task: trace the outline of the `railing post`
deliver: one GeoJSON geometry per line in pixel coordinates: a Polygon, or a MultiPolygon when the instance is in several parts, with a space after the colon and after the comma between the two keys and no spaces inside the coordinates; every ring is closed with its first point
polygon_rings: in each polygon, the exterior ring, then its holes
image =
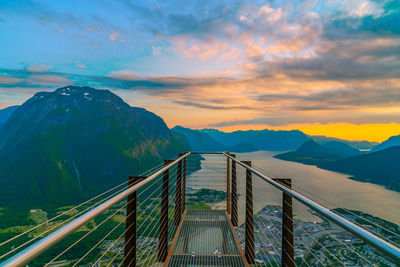
{"type": "Polygon", "coordinates": [[[175,194],[175,200],[174,219],[174,224],[178,226],[181,220],[182,208],[181,209],[182,199],[181,201],[182,195],[182,161],[180,161],[177,165],[176,187],[175,194]]]}
{"type": "MultiPolygon", "coordinates": [[[[227,213],[230,214],[231,212],[231,180],[230,173],[230,161],[231,161],[229,157],[227,157],[227,185],[226,189],[227,197],[227,213]]],[[[228,152],[225,153],[229,154],[228,152]]]]}
{"type": "MultiPolygon", "coordinates": [[[[182,204],[181,202],[182,214],[183,214],[185,210],[185,206],[186,202],[185,198],[186,194],[186,156],[183,160],[183,165],[182,182],[182,194],[181,198],[182,204]]],[[[184,153],[185,154],[188,152],[184,153]]]]}
{"type": "MultiPolygon", "coordinates": [[[[136,267],[136,257],[137,235],[137,192],[135,191],[127,197],[126,220],[125,242],[124,245],[124,258],[123,267],[136,267]]],[[[145,176],[130,176],[128,182],[128,186],[130,187],[146,178],[145,176]]]]}
{"type": "MultiPolygon", "coordinates": [[[[238,220],[237,201],[237,188],[236,169],[236,163],[233,159],[231,165],[231,178],[232,186],[231,205],[231,221],[233,226],[236,227],[238,226],[238,220]]],[[[233,157],[236,157],[236,155],[234,154],[229,154],[233,157]]]]}
{"type": "MultiPolygon", "coordinates": [[[[253,207],[253,203],[252,180],[252,174],[250,170],[246,169],[246,215],[245,222],[246,220],[245,231],[245,256],[249,264],[255,264],[254,238],[254,230],[253,207]]],[[[245,164],[251,168],[251,161],[241,161],[245,164]]]]}
{"type": "MultiPolygon", "coordinates": [[[[159,229],[159,233],[158,256],[158,262],[164,262],[167,256],[168,248],[168,198],[169,176],[169,168],[163,172],[162,190],[161,203],[161,209],[159,229]]],[[[172,160],[164,160],[164,166],[166,166],[172,162],[172,160]]]]}
{"type": "MultiPolygon", "coordinates": [[[[283,192],[283,198],[282,196],[283,201],[282,208],[282,256],[281,254],[282,260],[282,267],[294,267],[294,248],[293,225],[292,201],[292,197],[283,192]]],[[[274,180],[291,189],[292,184],[291,179],[287,179],[275,178],[274,180]]]]}

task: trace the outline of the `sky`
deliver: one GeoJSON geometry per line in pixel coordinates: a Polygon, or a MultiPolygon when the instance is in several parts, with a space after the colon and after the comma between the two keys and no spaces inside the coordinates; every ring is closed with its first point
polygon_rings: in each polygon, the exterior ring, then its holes
{"type": "Polygon", "coordinates": [[[400,0],[375,0],[235,1],[162,1],[104,0],[34,1],[10,0],[0,2],[0,109],[12,105],[21,104],[38,91],[50,91],[66,85],[81,85],[111,90],[133,106],[143,107],[161,116],[170,127],[177,125],[193,128],[215,128],[226,131],[257,129],[299,129],[308,134],[329,136],[354,140],[382,141],[393,135],[400,135],[400,0]]]}

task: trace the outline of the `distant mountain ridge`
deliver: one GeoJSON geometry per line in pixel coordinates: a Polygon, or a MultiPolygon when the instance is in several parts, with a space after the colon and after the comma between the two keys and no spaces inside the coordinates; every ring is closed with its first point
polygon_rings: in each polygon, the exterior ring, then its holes
{"type": "Polygon", "coordinates": [[[353,141],[336,138],[323,136],[311,136],[310,134],[309,138],[318,143],[322,144],[334,141],[340,142],[348,145],[354,148],[361,150],[367,150],[371,149],[375,146],[379,144],[380,143],[375,142],[365,141],[353,141]]]}
{"type": "Polygon", "coordinates": [[[214,151],[223,150],[237,152],[248,152],[260,150],[281,151],[290,150],[294,150],[300,147],[304,142],[312,140],[322,145],[328,143],[337,147],[341,144],[345,144],[349,148],[368,150],[377,145],[379,143],[366,141],[352,141],[329,137],[321,136],[313,136],[307,135],[298,130],[289,130],[291,131],[280,130],[276,131],[267,129],[261,130],[256,130],[225,132],[215,129],[202,129],[200,130],[187,128],[180,126],[175,126],[172,130],[185,136],[191,142],[192,146],[195,150],[205,150],[214,151]]]}
{"type": "Polygon", "coordinates": [[[306,142],[295,151],[288,152],[275,155],[276,158],[286,160],[300,162],[305,164],[318,165],[322,162],[331,162],[335,160],[341,159],[352,156],[359,155],[363,153],[345,144],[335,141],[329,142],[324,144],[320,144],[311,140],[306,142]]]}
{"type": "Polygon", "coordinates": [[[400,146],[400,135],[396,136],[393,136],[388,139],[385,141],[379,144],[372,148],[372,151],[378,151],[391,147],[396,146],[400,146]]]}
{"type": "Polygon", "coordinates": [[[400,191],[400,166],[397,161],[400,156],[400,146],[391,147],[375,152],[363,152],[356,150],[345,144],[339,142],[335,143],[332,142],[323,144],[319,144],[313,141],[307,141],[300,148],[295,151],[288,152],[275,155],[274,157],[279,159],[298,162],[316,166],[321,168],[353,175],[352,179],[383,185],[390,189],[400,191]]]}
{"type": "Polygon", "coordinates": [[[174,126],[171,130],[187,138],[191,147],[195,151],[220,151],[243,152],[249,152],[258,150],[252,145],[245,143],[239,143],[232,145],[224,145],[217,141],[212,137],[208,134],[200,130],[194,130],[189,128],[185,128],[181,126],[174,126]]]}
{"type": "Polygon", "coordinates": [[[119,97],[107,90],[99,90],[88,87],[67,86],[51,92],[39,92],[15,110],[0,131],[0,204],[29,202],[30,204],[63,205],[79,202],[125,181],[129,175],[137,175],[165,159],[180,152],[191,150],[187,140],[174,134],[160,117],[142,108],[131,107],[119,97]]]}
{"type": "Polygon", "coordinates": [[[339,155],[339,157],[347,157],[354,156],[362,154],[363,153],[359,150],[345,143],[344,143],[337,141],[331,141],[329,142],[320,144],[331,152],[337,155],[339,155]]]}
{"type": "Polygon", "coordinates": [[[320,167],[332,170],[353,175],[353,179],[360,181],[375,183],[384,186],[389,189],[400,191],[400,164],[397,162],[400,157],[400,146],[395,146],[374,152],[364,154],[335,161],[335,162],[324,164],[320,167]]]}
{"type": "Polygon", "coordinates": [[[267,130],[269,129],[261,130],[235,131],[228,133],[213,129],[204,129],[199,131],[206,133],[215,140],[225,146],[230,147],[235,146],[241,144],[247,144],[252,146],[258,150],[289,150],[298,148],[300,145],[309,139],[305,134],[297,130],[283,131],[267,130]]]}
{"type": "Polygon", "coordinates": [[[193,151],[223,151],[226,149],[223,145],[216,141],[207,134],[199,131],[194,130],[180,126],[176,126],[171,129],[171,130],[176,133],[186,137],[193,151]]]}

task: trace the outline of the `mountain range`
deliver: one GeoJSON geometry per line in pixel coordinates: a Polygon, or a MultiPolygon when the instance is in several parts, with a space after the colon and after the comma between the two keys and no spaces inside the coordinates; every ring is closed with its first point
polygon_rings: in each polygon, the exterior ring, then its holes
{"type": "Polygon", "coordinates": [[[316,166],[321,168],[352,175],[351,179],[379,184],[384,186],[389,189],[400,191],[400,165],[396,162],[400,156],[400,146],[393,146],[376,151],[366,152],[361,152],[342,143],[336,144],[329,143],[319,144],[313,141],[307,141],[300,148],[294,151],[278,154],[274,156],[279,159],[298,162],[316,166]]]}
{"type": "Polygon", "coordinates": [[[321,166],[324,168],[340,172],[353,175],[352,179],[366,182],[370,182],[382,185],[389,189],[400,191],[400,165],[397,163],[400,156],[400,146],[394,146],[385,149],[370,153],[338,160],[329,164],[323,165],[321,166]]]}
{"type": "Polygon", "coordinates": [[[170,130],[181,136],[187,139],[193,151],[225,151],[225,147],[205,133],[180,126],[176,126],[170,130]]]}
{"type": "Polygon", "coordinates": [[[254,147],[254,150],[287,150],[294,149],[309,139],[307,135],[298,130],[284,131],[278,131],[265,129],[263,130],[234,131],[235,132],[228,133],[213,129],[205,129],[199,131],[207,134],[215,140],[220,143],[226,147],[234,147],[240,145],[242,146],[246,144],[254,147]]]}
{"type": "Polygon", "coordinates": [[[320,144],[314,141],[310,140],[301,145],[297,150],[289,152],[279,154],[275,155],[276,158],[293,161],[314,165],[323,162],[330,162],[334,160],[342,159],[347,157],[359,155],[363,153],[358,150],[349,146],[349,145],[335,141],[330,142],[322,144],[320,144]]]}
{"type": "Polygon", "coordinates": [[[77,203],[125,181],[129,175],[137,175],[176,153],[191,150],[187,140],[173,133],[160,117],[142,108],[131,107],[119,97],[107,90],[99,90],[88,87],[67,86],[51,92],[41,92],[36,94],[22,105],[16,108],[0,130],[0,205],[12,203],[18,205],[22,203],[33,205],[50,205],[57,206],[77,203]]]}
{"type": "Polygon", "coordinates": [[[252,130],[248,131],[237,131],[228,133],[213,129],[196,130],[185,128],[180,126],[176,126],[171,130],[187,138],[191,146],[194,150],[205,151],[221,151],[244,152],[257,151],[255,150],[291,151],[278,154],[274,156],[279,159],[298,162],[352,175],[353,179],[370,182],[386,186],[388,188],[400,191],[400,170],[395,165],[394,159],[400,156],[395,146],[400,146],[400,136],[394,136],[385,141],[380,144],[374,142],[362,141],[350,141],[321,136],[309,136],[299,131],[278,131],[266,130],[256,131],[252,130]]]}
{"type": "Polygon", "coordinates": [[[220,151],[243,152],[250,152],[260,150],[274,150],[278,151],[294,149],[301,145],[305,141],[310,139],[303,133],[299,131],[286,131],[262,130],[257,131],[253,130],[245,131],[237,131],[229,133],[220,131],[215,129],[209,129],[197,130],[181,127],[183,126],[176,126],[171,130],[178,134],[185,136],[194,150],[201,151],[220,151]]]}
{"type": "MultiPolygon", "coordinates": [[[[288,131],[277,131],[265,129],[261,130],[238,131],[232,132],[224,132],[214,129],[206,129],[198,130],[187,128],[180,126],[176,126],[170,130],[179,136],[187,138],[192,150],[203,151],[221,151],[244,152],[248,152],[260,150],[273,150],[278,151],[293,150],[298,148],[306,141],[312,140],[318,143],[322,144],[334,142],[340,142],[357,149],[367,150],[372,149],[376,146],[379,147],[380,143],[365,141],[352,141],[329,137],[321,136],[313,136],[307,135],[298,130],[288,131]]],[[[18,106],[15,106],[0,110],[0,125],[7,119],[18,106]]]]}
{"type": "Polygon", "coordinates": [[[265,129],[261,130],[236,131],[232,132],[224,132],[214,129],[206,129],[198,130],[187,128],[180,126],[176,126],[171,130],[186,137],[194,150],[203,151],[221,151],[244,152],[248,152],[260,150],[281,151],[294,150],[299,148],[304,142],[313,140],[318,143],[338,146],[343,144],[356,150],[361,149],[371,149],[379,143],[364,141],[351,141],[322,136],[309,136],[298,130],[285,131],[283,130],[277,131],[265,129]]]}
{"type": "Polygon", "coordinates": [[[380,144],[377,142],[366,141],[362,141],[346,140],[337,138],[322,136],[309,136],[311,140],[312,140],[318,143],[322,144],[330,142],[338,142],[343,143],[357,149],[362,150],[369,150],[378,145],[380,144]]]}
{"type": "Polygon", "coordinates": [[[180,152],[191,150],[200,151],[220,151],[247,152],[259,150],[292,151],[276,155],[277,158],[315,165],[321,168],[348,173],[358,180],[374,182],[396,190],[400,190],[397,165],[393,160],[400,156],[400,148],[392,148],[400,144],[400,136],[395,136],[380,144],[363,141],[350,141],[320,136],[309,136],[297,130],[289,131],[260,130],[238,131],[228,133],[213,129],[195,130],[179,126],[169,129],[160,117],[142,108],[132,107],[110,91],[85,87],[67,86],[51,92],[39,92],[20,106],[15,106],[0,110],[0,205],[28,203],[33,206],[43,204],[57,206],[78,203],[111,187],[124,181],[130,175],[137,175],[165,159],[180,152]],[[370,153],[359,149],[371,149],[370,153]]]}
{"type": "Polygon", "coordinates": [[[396,146],[400,146],[400,135],[396,136],[393,136],[388,139],[385,141],[377,145],[372,148],[372,151],[378,151],[391,147],[396,146]]]}
{"type": "Polygon", "coordinates": [[[212,137],[208,134],[202,131],[189,129],[190,128],[185,128],[181,126],[176,126],[171,130],[183,137],[187,138],[187,139],[193,151],[223,151],[246,152],[250,152],[254,151],[259,150],[250,144],[244,143],[232,143],[234,144],[225,143],[223,144],[217,141],[212,137]]]}

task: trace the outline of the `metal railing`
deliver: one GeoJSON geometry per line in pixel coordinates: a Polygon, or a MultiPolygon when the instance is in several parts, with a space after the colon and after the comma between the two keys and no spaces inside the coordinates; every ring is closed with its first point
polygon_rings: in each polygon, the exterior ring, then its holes
{"type": "Polygon", "coordinates": [[[223,152],[225,156],[246,169],[247,170],[256,175],[276,188],[288,195],[294,198],[315,211],[319,214],[329,219],[335,223],[361,239],[370,245],[376,248],[386,255],[392,258],[395,262],[400,263],[400,248],[393,245],[381,238],[368,231],[345,218],[339,215],[324,207],[303,195],[287,187],[276,181],[272,178],[267,176],[253,168],[244,162],[241,161],[230,155],[229,153],[223,152]]]}
{"type": "Polygon", "coordinates": [[[147,184],[180,162],[185,158],[190,155],[190,151],[186,153],[159,170],[147,178],[122,192],[100,205],[86,213],[54,232],[32,245],[0,264],[0,266],[9,267],[20,266],[28,263],[56,244],[79,228],[117,203],[121,201],[147,184]]]}
{"type": "MultiPolygon", "coordinates": [[[[270,177],[258,170],[248,162],[239,160],[227,152],[187,152],[143,180],[135,184],[96,207],[89,211],[57,230],[0,264],[0,266],[20,266],[28,263],[56,244],[79,228],[117,203],[121,201],[162,175],[172,167],[176,165],[191,154],[219,154],[227,157],[227,209],[230,214],[233,225],[237,227],[237,198],[231,198],[233,193],[237,195],[236,180],[236,169],[230,170],[230,166],[229,162],[231,161],[232,168],[238,164],[246,170],[246,180],[249,173],[256,175],[264,181],[276,188],[288,196],[293,198],[310,208],[322,216],[330,220],[367,243],[381,251],[383,254],[388,256],[398,263],[400,263],[400,249],[385,240],[361,227],[344,217],[324,207],[300,193],[270,177]],[[229,180],[235,172],[235,182],[229,180]]],[[[177,207],[182,210],[182,205],[177,207]]],[[[254,243],[254,236],[252,236],[253,241],[254,243]]],[[[249,256],[254,257],[254,255],[249,256]]]]}

